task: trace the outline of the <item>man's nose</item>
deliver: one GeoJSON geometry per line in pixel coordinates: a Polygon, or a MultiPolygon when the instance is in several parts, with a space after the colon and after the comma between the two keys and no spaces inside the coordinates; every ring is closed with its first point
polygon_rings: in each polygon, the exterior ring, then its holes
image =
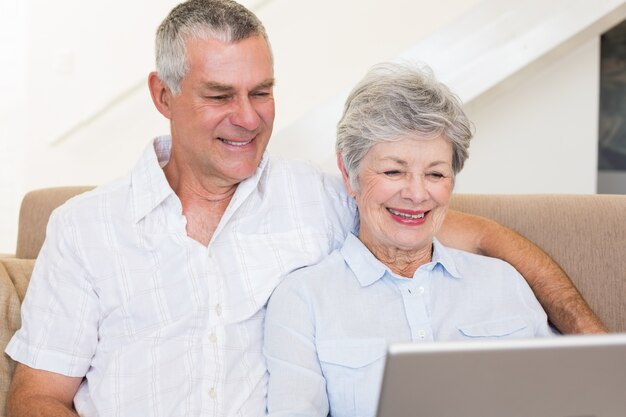
{"type": "Polygon", "coordinates": [[[256,130],[258,127],[261,119],[253,104],[247,96],[242,98],[237,98],[233,104],[233,110],[230,119],[233,124],[250,131],[256,130]]]}

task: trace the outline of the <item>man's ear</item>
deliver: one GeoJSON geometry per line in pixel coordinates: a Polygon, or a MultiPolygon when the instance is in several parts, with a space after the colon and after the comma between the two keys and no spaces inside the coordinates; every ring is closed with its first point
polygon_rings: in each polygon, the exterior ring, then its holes
{"type": "Polygon", "coordinates": [[[172,114],[170,107],[172,95],[171,91],[167,86],[160,78],[156,72],[150,72],[148,79],[148,84],[153,103],[159,112],[168,119],[171,119],[172,114]]]}
{"type": "Polygon", "coordinates": [[[348,193],[351,197],[355,197],[355,194],[350,183],[350,179],[344,164],[342,156],[338,151],[337,156],[337,165],[342,175],[343,181],[345,186],[348,193]]]}

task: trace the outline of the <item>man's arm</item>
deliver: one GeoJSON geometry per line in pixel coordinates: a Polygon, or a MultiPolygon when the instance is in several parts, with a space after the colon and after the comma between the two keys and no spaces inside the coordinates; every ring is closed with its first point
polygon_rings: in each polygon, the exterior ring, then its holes
{"type": "Polygon", "coordinates": [[[55,373],[31,368],[18,362],[11,384],[7,407],[8,417],[77,417],[78,415],[73,408],[73,399],[82,380],[82,377],[70,377],[55,373]]]}
{"type": "Polygon", "coordinates": [[[482,217],[449,210],[442,228],[437,237],[446,245],[472,252],[502,259],[513,265],[525,278],[548,315],[551,322],[563,333],[603,333],[609,331],[593,312],[564,271],[542,250],[524,237],[492,220],[482,217]]]}

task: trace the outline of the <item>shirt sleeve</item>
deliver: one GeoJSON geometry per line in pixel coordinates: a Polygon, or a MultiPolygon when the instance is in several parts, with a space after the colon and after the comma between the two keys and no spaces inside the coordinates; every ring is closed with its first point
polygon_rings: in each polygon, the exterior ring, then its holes
{"type": "Polygon", "coordinates": [[[81,260],[81,255],[76,240],[76,224],[71,221],[71,212],[57,210],[51,215],[47,229],[47,238],[38,257],[21,310],[22,324],[7,346],[6,353],[15,360],[33,368],[46,370],[73,377],[85,376],[97,345],[98,335],[99,309],[98,299],[81,260]]]}
{"type": "Polygon", "coordinates": [[[264,352],[269,373],[268,392],[268,411],[270,417],[314,417],[326,417],[330,411],[326,389],[326,384],[317,355],[315,341],[315,324],[310,302],[303,287],[298,285],[297,272],[287,277],[274,293],[269,302],[265,322],[264,352]]]}

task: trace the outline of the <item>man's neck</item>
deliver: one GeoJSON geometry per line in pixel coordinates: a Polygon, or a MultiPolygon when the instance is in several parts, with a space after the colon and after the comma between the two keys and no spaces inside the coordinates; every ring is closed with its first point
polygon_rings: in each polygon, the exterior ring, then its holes
{"type": "Polygon", "coordinates": [[[190,170],[180,170],[174,160],[170,160],[163,169],[169,184],[180,200],[183,212],[187,220],[186,231],[188,236],[207,247],[209,243],[239,184],[226,185],[213,183],[210,178],[201,178],[190,170]]]}

